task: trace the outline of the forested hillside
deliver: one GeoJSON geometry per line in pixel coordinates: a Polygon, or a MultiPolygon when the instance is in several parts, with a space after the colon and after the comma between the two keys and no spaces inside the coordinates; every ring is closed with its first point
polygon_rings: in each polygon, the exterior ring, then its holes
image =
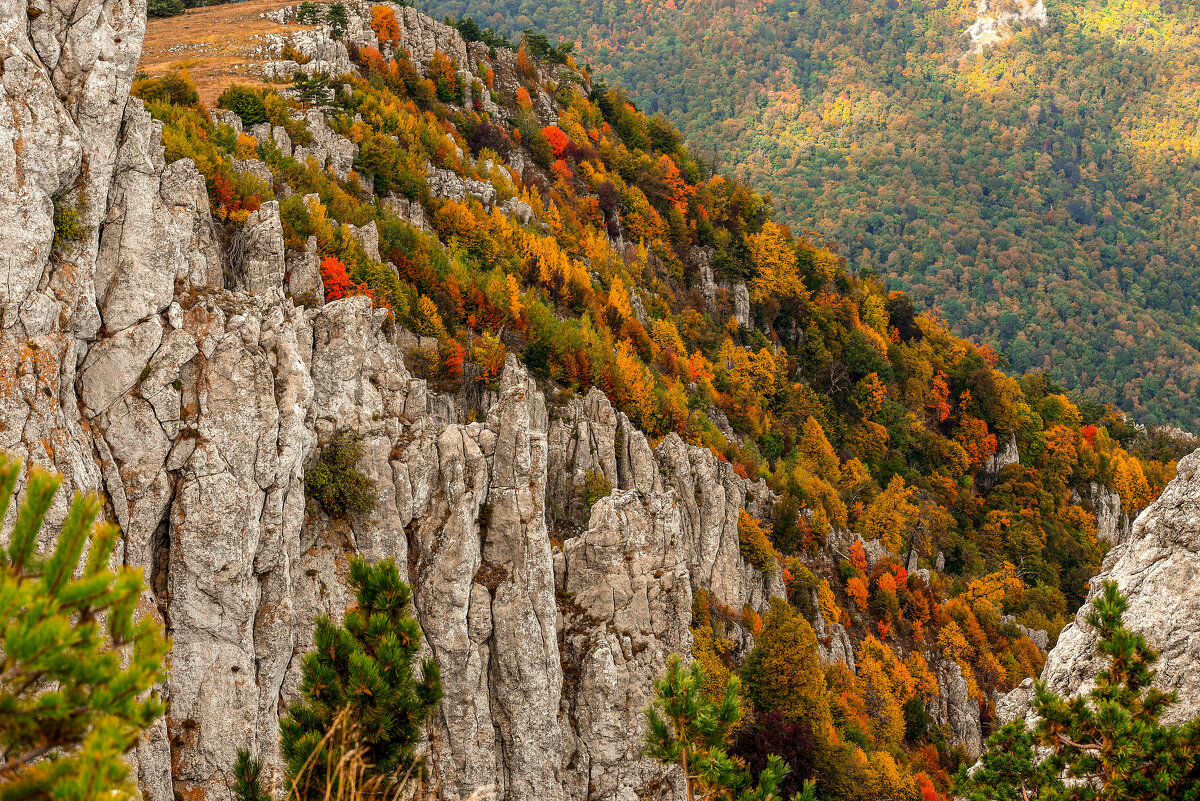
{"type": "Polygon", "coordinates": [[[1003,352],[1017,372],[1038,369],[1091,400],[1117,402],[1143,422],[1200,426],[1195,394],[1200,380],[1200,197],[1196,185],[1200,156],[1200,14],[1194,2],[1128,2],[1124,0],[1050,0],[1044,25],[1032,20],[1040,9],[998,3],[980,13],[972,0],[945,3],[866,0],[796,3],[779,0],[671,0],[633,4],[608,1],[442,0],[420,4],[432,14],[468,15],[512,34],[530,26],[579,44],[596,77],[619,82],[646,111],[664,111],[682,130],[700,158],[770,193],[783,220],[826,237],[855,270],[883,274],[889,287],[907,290],[918,307],[947,318],[954,333],[978,338],[1003,352]],[[1016,11],[1030,19],[1000,26],[976,45],[963,31],[977,22],[1016,11]]]}

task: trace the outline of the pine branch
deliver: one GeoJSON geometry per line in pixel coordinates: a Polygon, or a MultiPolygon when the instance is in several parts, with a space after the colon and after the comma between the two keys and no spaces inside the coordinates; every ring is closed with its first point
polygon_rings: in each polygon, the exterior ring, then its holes
{"type": "Polygon", "coordinates": [[[1074,741],[1064,734],[1060,733],[1056,735],[1060,741],[1069,746],[1082,750],[1101,751],[1101,746],[1096,744],[1081,744],[1074,741]]]}

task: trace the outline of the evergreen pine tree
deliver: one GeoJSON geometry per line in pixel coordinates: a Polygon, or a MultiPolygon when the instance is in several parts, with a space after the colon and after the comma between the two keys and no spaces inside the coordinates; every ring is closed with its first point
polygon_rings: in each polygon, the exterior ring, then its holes
{"type": "Polygon", "coordinates": [[[263,788],[262,779],[263,764],[260,760],[252,758],[250,751],[244,748],[238,750],[233,772],[233,783],[231,789],[234,798],[238,801],[271,801],[271,795],[263,788]]]}
{"type": "Polygon", "coordinates": [[[346,8],[344,4],[340,2],[336,2],[329,5],[326,10],[325,20],[330,26],[332,35],[336,38],[341,38],[345,31],[348,24],[348,17],[346,8]]]}
{"type": "MultiPolygon", "coordinates": [[[[414,677],[414,664],[420,647],[421,631],[409,612],[412,594],[391,559],[372,565],[358,557],[351,561],[349,580],[356,593],[357,606],[347,612],[343,625],[335,625],[327,615],[317,619],[313,650],[305,656],[302,667],[301,698],[289,706],[281,724],[282,749],[293,798],[307,799],[348,797],[355,788],[387,796],[420,772],[423,763],[416,750],[425,725],[443,694],[437,666],[431,658],[421,663],[421,678],[414,677]]],[[[250,801],[255,797],[241,794],[240,801],[250,801]]]]}
{"type": "MultiPolygon", "coordinates": [[[[725,740],[740,714],[738,700],[739,680],[731,675],[720,703],[708,701],[702,693],[704,674],[698,661],[685,666],[679,656],[671,656],[664,676],[654,682],[655,699],[646,711],[648,726],[644,753],[664,764],[681,766],[684,777],[688,800],[693,801],[697,796],[716,801],[772,801],[779,798],[777,788],[789,769],[778,756],[772,755],[755,782],[741,760],[729,756],[725,749],[725,740]]],[[[806,784],[805,792],[811,794],[812,788],[806,784]]]]}
{"type": "MultiPolygon", "coordinates": [[[[24,497],[5,547],[0,552],[0,800],[92,801],[98,798],[132,798],[135,791],[127,780],[128,766],[121,756],[136,744],[139,734],[159,716],[164,708],[158,697],[145,695],[162,677],[167,645],[156,624],[135,614],[143,583],[140,571],[107,568],[119,530],[111,523],[94,524],[102,504],[94,494],[75,496],[52,553],[47,558],[35,552],[39,532],[62,479],[35,467],[29,471],[24,497]]],[[[6,516],[20,471],[20,464],[0,454],[0,521],[6,516]]]]}
{"type": "Polygon", "coordinates": [[[1088,695],[1064,699],[1049,691],[1043,683],[1037,684],[1033,707],[1040,720],[1031,732],[1019,721],[1006,725],[990,738],[979,769],[970,777],[959,775],[957,789],[972,801],[1012,801],[1036,798],[1057,801],[1195,801],[1200,798],[1200,719],[1173,726],[1161,725],[1162,714],[1176,697],[1151,686],[1155,675],[1152,666],[1158,656],[1142,636],[1124,627],[1122,617],[1129,604],[1114,582],[1106,582],[1087,621],[1099,633],[1098,652],[1110,658],[1109,666],[1097,675],[1094,688],[1088,695]],[[1034,750],[1040,745],[1044,759],[1034,750]]]}

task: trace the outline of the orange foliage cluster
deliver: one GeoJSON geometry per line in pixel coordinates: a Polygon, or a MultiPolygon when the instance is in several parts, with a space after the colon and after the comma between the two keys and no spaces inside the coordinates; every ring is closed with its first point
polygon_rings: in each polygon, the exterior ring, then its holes
{"type": "Polygon", "coordinates": [[[400,39],[400,29],[394,13],[393,9],[387,6],[371,6],[371,27],[379,41],[391,45],[397,44],[400,39]]]}

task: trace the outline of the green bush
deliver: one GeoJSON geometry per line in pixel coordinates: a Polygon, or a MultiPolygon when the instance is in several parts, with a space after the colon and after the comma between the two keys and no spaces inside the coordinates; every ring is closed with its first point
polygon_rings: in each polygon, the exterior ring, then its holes
{"type": "Polygon", "coordinates": [[[317,3],[306,0],[299,5],[296,16],[296,21],[301,24],[315,24],[319,21],[320,7],[317,3]]]}
{"type": "MultiPolygon", "coordinates": [[[[281,751],[285,764],[287,798],[302,801],[331,799],[406,799],[425,774],[421,745],[425,729],[444,694],[438,667],[433,658],[420,659],[422,631],[411,613],[413,589],[402,581],[393,559],[372,565],[357,556],[350,561],[349,585],[354,589],[356,602],[339,626],[327,615],[317,617],[313,648],[303,659],[299,698],[290,704],[280,723],[281,751]]],[[[238,755],[232,796],[238,801],[265,801],[271,797],[261,781],[261,765],[244,752],[238,755]]]]}
{"type": "Polygon", "coordinates": [[[65,195],[54,200],[54,246],[61,248],[79,241],[86,237],[90,232],[90,226],[86,225],[84,221],[87,205],[82,198],[75,202],[71,202],[65,195]]]}
{"type": "Polygon", "coordinates": [[[315,500],[330,517],[341,519],[360,519],[372,510],[375,504],[375,482],[360,471],[357,467],[362,455],[361,435],[348,429],[341,429],[334,433],[330,440],[321,451],[317,463],[305,475],[305,495],[315,500]]]}
{"type": "Polygon", "coordinates": [[[339,38],[343,35],[348,24],[348,17],[345,5],[339,2],[336,2],[329,5],[326,12],[326,21],[330,26],[331,32],[335,38],[339,38]]]}
{"type": "Polygon", "coordinates": [[[166,75],[156,78],[145,77],[134,81],[131,91],[133,95],[140,98],[148,105],[155,102],[160,102],[182,107],[196,106],[199,101],[198,90],[187,69],[170,70],[166,75]]]}
{"type": "Polygon", "coordinates": [[[267,122],[266,108],[261,93],[250,87],[239,84],[233,84],[218,97],[217,107],[234,112],[242,120],[243,124],[248,126],[267,122]]]}
{"type": "Polygon", "coordinates": [[[588,511],[600,499],[609,496],[612,492],[612,482],[601,472],[589,469],[585,475],[585,481],[583,486],[585,507],[588,511]]]}

